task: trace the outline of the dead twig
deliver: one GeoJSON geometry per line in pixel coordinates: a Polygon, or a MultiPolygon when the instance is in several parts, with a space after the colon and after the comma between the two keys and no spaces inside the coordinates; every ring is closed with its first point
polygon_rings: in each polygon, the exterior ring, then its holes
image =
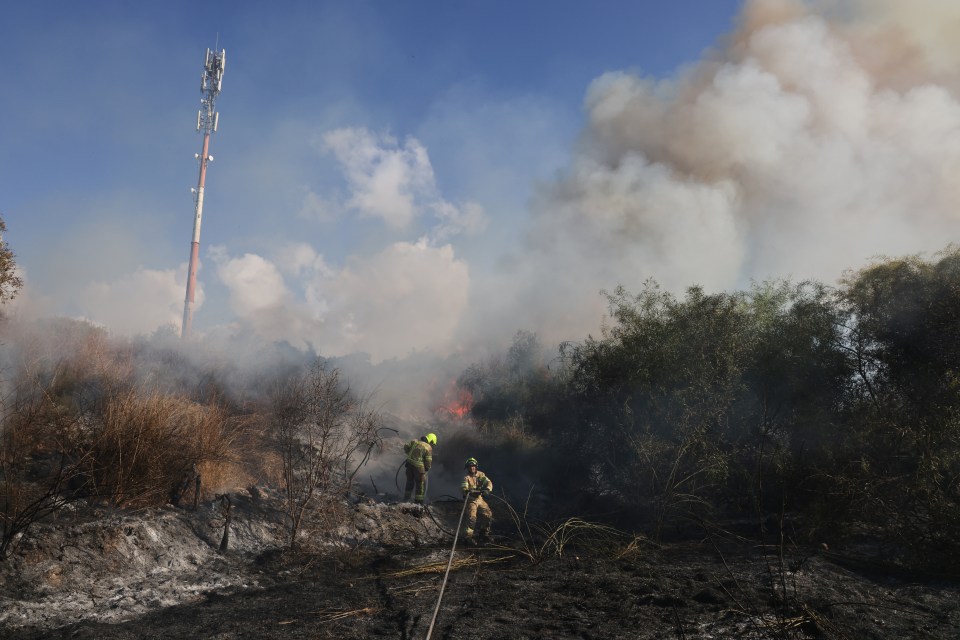
{"type": "Polygon", "coordinates": [[[365,615],[371,615],[376,613],[380,610],[375,607],[364,607],[364,608],[349,610],[339,610],[335,609],[329,610],[320,610],[308,612],[309,615],[313,615],[318,617],[321,622],[328,622],[340,620],[356,616],[365,615]]]}
{"type": "MultiPolygon", "coordinates": [[[[431,563],[392,573],[385,575],[388,577],[404,577],[429,573],[442,573],[446,570],[447,562],[439,562],[437,563],[431,563]]],[[[484,560],[474,557],[469,557],[454,561],[451,565],[451,570],[459,569],[496,563],[504,561],[515,556],[502,556],[502,557],[484,560]]]]}

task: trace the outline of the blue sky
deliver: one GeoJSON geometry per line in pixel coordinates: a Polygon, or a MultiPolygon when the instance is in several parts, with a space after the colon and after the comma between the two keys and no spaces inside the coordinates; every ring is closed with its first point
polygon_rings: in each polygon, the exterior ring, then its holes
{"type": "Polygon", "coordinates": [[[138,334],[180,322],[189,249],[200,137],[194,130],[204,50],[218,42],[227,52],[218,132],[213,136],[201,240],[200,300],[193,319],[198,334],[251,330],[265,339],[312,345],[328,355],[364,351],[377,360],[429,349],[449,352],[526,329],[553,340],[582,338],[600,326],[604,304],[598,291],[622,284],[634,292],[650,277],[674,291],[696,283],[715,290],[748,286],[751,279],[817,277],[831,282],[872,255],[937,250],[956,231],[953,141],[958,135],[954,44],[929,26],[956,24],[957,11],[933,0],[920,1],[905,18],[894,2],[835,1],[830,12],[799,0],[717,0],[545,2],[395,1],[372,2],[61,2],[5,3],[0,10],[0,212],[28,284],[15,309],[23,317],[62,314],[90,319],[120,334],[138,334]]]}

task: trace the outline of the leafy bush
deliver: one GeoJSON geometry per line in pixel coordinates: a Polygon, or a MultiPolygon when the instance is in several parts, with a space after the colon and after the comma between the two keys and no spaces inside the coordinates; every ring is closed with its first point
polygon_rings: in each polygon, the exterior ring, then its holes
{"type": "MultiPolygon", "coordinates": [[[[523,430],[533,434],[539,462],[528,469],[550,490],[557,510],[575,514],[602,508],[646,523],[655,534],[683,522],[754,515],[759,532],[786,513],[803,521],[807,534],[868,531],[912,554],[914,561],[941,563],[960,556],[955,536],[960,515],[960,250],[951,247],[931,261],[915,257],[883,260],[847,276],[838,290],[816,283],[773,282],[755,286],[748,292],[709,294],[694,286],[679,300],[650,283],[635,297],[621,288],[609,295],[610,321],[599,336],[561,346],[560,365],[539,378],[514,376],[511,362],[522,348],[469,368],[459,381],[477,400],[471,414],[487,433],[496,435],[523,430]]],[[[529,334],[517,334],[521,348],[529,334]]]]}

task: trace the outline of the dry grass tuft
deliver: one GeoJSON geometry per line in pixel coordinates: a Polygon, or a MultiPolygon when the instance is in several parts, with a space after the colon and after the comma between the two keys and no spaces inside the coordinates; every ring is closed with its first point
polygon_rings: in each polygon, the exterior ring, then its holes
{"type": "Polygon", "coordinates": [[[574,549],[621,559],[635,557],[642,554],[645,548],[653,544],[644,536],[636,534],[629,534],[607,525],[590,522],[578,517],[572,517],[555,524],[535,522],[529,518],[526,505],[523,511],[518,511],[507,500],[503,500],[515,529],[517,543],[513,546],[491,545],[492,547],[517,551],[533,564],[538,564],[550,557],[563,557],[570,549],[574,549]]]}
{"type": "MultiPolygon", "coordinates": [[[[386,575],[393,578],[427,574],[444,574],[447,568],[447,562],[437,562],[435,563],[430,563],[391,573],[386,575]]],[[[453,561],[450,566],[452,571],[465,568],[476,567],[502,562],[513,557],[512,555],[507,555],[496,558],[483,560],[477,557],[473,556],[463,558],[453,561]]]]}
{"type": "Polygon", "coordinates": [[[376,607],[364,607],[364,608],[349,610],[342,609],[320,610],[308,612],[310,615],[314,615],[320,620],[324,622],[336,621],[352,617],[367,615],[374,615],[381,610],[376,607]]]}
{"type": "Polygon", "coordinates": [[[203,479],[207,493],[220,489],[220,484],[239,475],[243,451],[251,444],[247,439],[247,421],[230,416],[221,404],[203,405],[180,396],[155,392],[144,393],[130,388],[113,391],[88,409],[85,422],[87,426],[74,448],[85,452],[88,461],[86,465],[90,493],[116,507],[146,507],[176,499],[198,472],[203,479]]]}

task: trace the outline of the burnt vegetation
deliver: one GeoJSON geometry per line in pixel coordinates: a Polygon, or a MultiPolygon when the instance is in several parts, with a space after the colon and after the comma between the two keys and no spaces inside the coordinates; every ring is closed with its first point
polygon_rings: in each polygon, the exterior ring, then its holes
{"type": "Polygon", "coordinates": [[[247,487],[271,486],[284,496],[277,515],[285,521],[291,546],[317,529],[330,530],[338,526],[337,514],[359,471],[381,447],[382,417],[367,398],[355,395],[336,367],[323,359],[300,354],[299,359],[281,358],[282,364],[264,364],[262,371],[242,373],[203,354],[194,359],[182,356],[164,337],[127,341],[109,337],[104,330],[80,321],[59,320],[28,326],[8,324],[3,328],[6,340],[0,416],[0,562],[29,537],[31,525],[58,514],[85,508],[101,513],[147,509],[171,504],[195,509],[201,500],[229,502],[228,492],[247,487]]]}
{"type": "MultiPolygon", "coordinates": [[[[734,528],[741,534],[787,533],[797,543],[869,537],[899,561],[940,571],[960,571],[960,414],[960,250],[950,248],[930,261],[915,257],[885,260],[848,275],[837,289],[816,283],[764,282],[745,292],[709,294],[694,286],[680,299],[648,282],[638,295],[619,289],[607,295],[611,318],[599,336],[561,345],[552,359],[533,333],[520,331],[505,354],[467,367],[456,384],[469,394],[475,432],[449,441],[450,452],[473,450],[486,461],[516,503],[542,518],[590,517],[659,539],[697,528],[734,528]]],[[[3,383],[0,476],[1,558],[21,539],[31,523],[74,501],[134,509],[192,498],[194,476],[201,476],[206,499],[232,486],[272,482],[284,492],[292,545],[302,524],[349,493],[359,470],[382,446],[383,418],[367,398],[358,397],[331,363],[305,357],[264,374],[242,378],[227,365],[198,367],[159,337],[123,342],[84,322],[57,320],[8,333],[3,383]]]]}
{"type": "MultiPolygon", "coordinates": [[[[598,557],[626,571],[658,573],[650,550],[707,539],[724,567],[723,593],[699,591],[692,600],[733,610],[777,637],[789,637],[801,623],[811,635],[841,636],[820,613],[843,603],[818,604],[799,594],[795,576],[816,548],[849,547],[872,570],[955,579],[960,575],[960,266],[960,249],[950,248],[929,260],[917,257],[882,260],[847,275],[835,289],[815,282],[767,282],[742,292],[710,294],[695,286],[678,298],[648,281],[638,294],[619,288],[608,294],[609,319],[599,335],[554,347],[541,344],[534,332],[519,331],[506,352],[465,368],[455,384],[470,406],[469,418],[443,434],[437,461],[459,471],[459,460],[475,455],[498,485],[495,508],[502,559],[461,558],[462,567],[511,559],[530,568],[556,563],[581,569],[581,558],[598,557]],[[723,557],[732,542],[764,549],[765,583],[743,587],[723,557]]],[[[365,465],[382,450],[387,426],[372,396],[357,395],[335,362],[297,352],[266,351],[258,368],[244,370],[211,354],[185,354],[172,334],[123,341],[88,323],[62,319],[28,325],[2,323],[3,360],[0,396],[0,562],[7,560],[40,524],[83,509],[99,515],[175,505],[221,504],[224,521],[220,552],[229,548],[232,492],[248,487],[248,500],[258,500],[258,485],[279,497],[276,513],[291,551],[279,562],[317,562],[306,545],[346,526],[352,505],[375,503],[357,492],[365,465]]],[[[685,637],[675,600],[645,590],[639,600],[673,611],[677,637],[685,637]]],[[[0,277],[0,302],[14,296],[21,282],[0,277]]],[[[0,271],[14,264],[4,244],[0,271]]],[[[376,608],[359,606],[351,612],[370,616],[376,608]]],[[[613,614],[635,617],[636,605],[613,614]]],[[[606,585],[605,568],[590,579],[606,585]]],[[[448,505],[436,501],[438,518],[448,505]]]]}

